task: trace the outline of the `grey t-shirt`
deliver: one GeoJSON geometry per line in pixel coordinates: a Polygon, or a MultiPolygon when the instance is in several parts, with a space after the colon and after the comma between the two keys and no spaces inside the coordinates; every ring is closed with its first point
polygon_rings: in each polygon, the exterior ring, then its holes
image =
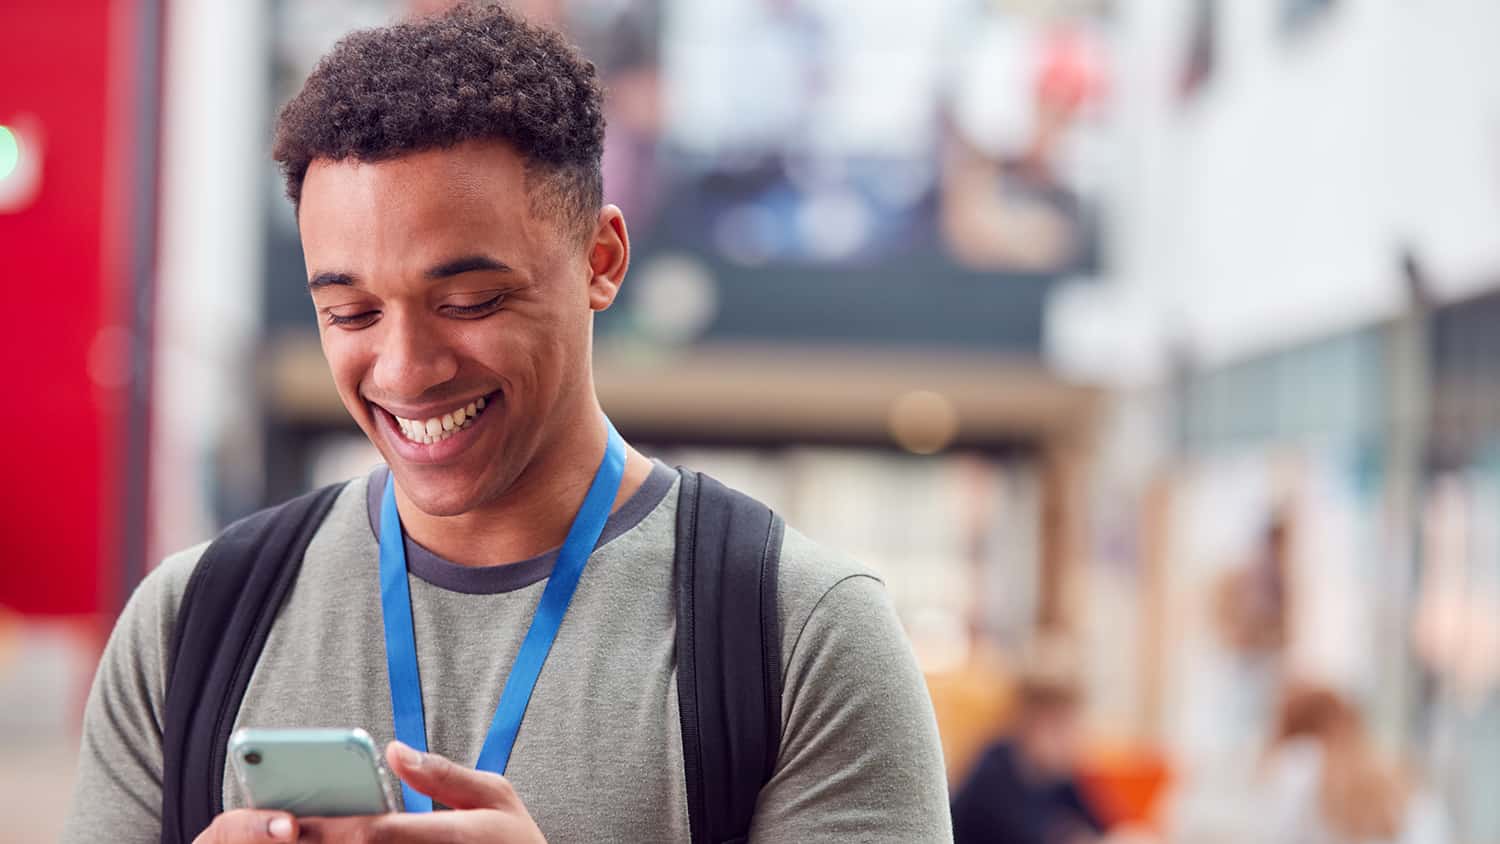
{"type": "MultiPolygon", "coordinates": [[[[677,499],[676,474],[659,463],[641,489],[613,513],[584,573],[517,736],[507,774],[549,841],[688,841],[688,818],[676,688],[672,567],[677,499]]],[[[951,841],[946,783],[934,716],[921,674],[881,583],[867,570],[787,529],[781,555],[779,593],[783,664],[783,735],[776,771],[756,806],[751,841],[951,841]]],[[[363,727],[381,744],[394,738],[379,602],[375,504],[384,472],[349,483],[308,547],[301,572],[256,664],[235,727],[363,727]]],[[[86,709],[78,779],[63,841],[153,842],[159,839],[166,654],[181,595],[205,544],[170,557],[139,586],[119,620],[104,653],[86,709]]],[[[409,543],[408,567],[429,750],[472,765],[492,719],[504,683],[556,558],[555,551],[530,560],[483,568],[461,567],[409,543]]],[[[224,807],[244,807],[247,800],[232,771],[225,771],[224,807]]]]}

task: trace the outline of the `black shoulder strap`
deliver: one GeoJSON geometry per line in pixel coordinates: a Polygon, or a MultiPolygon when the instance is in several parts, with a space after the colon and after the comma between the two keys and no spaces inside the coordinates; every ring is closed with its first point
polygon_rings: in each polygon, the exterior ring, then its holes
{"type": "Polygon", "coordinates": [[[163,740],[162,843],[187,844],[203,830],[222,809],[222,780],[228,739],[249,680],[276,615],[296,579],[305,550],[344,485],[338,483],[248,517],[230,526],[202,553],[185,591],[170,643],[163,740]]]}
{"type": "Polygon", "coordinates": [[[781,704],[780,635],[777,610],[777,571],[785,523],[765,506],[707,476],[680,468],[681,488],[678,506],[675,569],[677,588],[677,679],[692,842],[701,844],[743,841],[748,835],[758,793],[774,771],[780,743],[781,704]]]}

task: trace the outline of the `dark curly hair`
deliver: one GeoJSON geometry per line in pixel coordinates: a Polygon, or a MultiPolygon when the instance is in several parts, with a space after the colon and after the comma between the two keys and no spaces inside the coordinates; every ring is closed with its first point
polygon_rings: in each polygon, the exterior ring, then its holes
{"type": "Polygon", "coordinates": [[[500,5],[463,4],[445,13],[351,33],[340,40],[320,61],[298,94],[280,111],[272,154],[284,173],[288,198],[299,207],[304,178],[315,159],[376,161],[479,139],[506,141],[525,159],[533,210],[554,215],[561,223],[587,228],[602,203],[603,95],[594,66],[555,32],[533,25],[500,5]]]}

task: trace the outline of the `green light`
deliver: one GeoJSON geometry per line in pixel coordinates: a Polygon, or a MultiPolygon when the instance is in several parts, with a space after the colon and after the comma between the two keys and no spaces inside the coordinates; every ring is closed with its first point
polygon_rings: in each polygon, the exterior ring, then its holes
{"type": "Polygon", "coordinates": [[[6,126],[0,124],[0,182],[11,176],[19,166],[20,156],[20,148],[19,141],[13,130],[6,126]]]}

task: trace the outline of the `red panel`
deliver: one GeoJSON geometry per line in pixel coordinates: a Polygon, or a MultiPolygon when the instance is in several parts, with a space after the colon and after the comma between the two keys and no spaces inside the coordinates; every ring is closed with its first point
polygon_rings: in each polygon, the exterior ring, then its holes
{"type": "MultiPolygon", "coordinates": [[[[129,198],[122,190],[106,190],[106,174],[129,176],[113,168],[130,160],[120,145],[132,136],[129,125],[110,125],[110,91],[130,92],[129,80],[110,80],[111,63],[110,4],[104,0],[70,0],[64,3],[9,0],[0,7],[0,125],[31,117],[24,129],[41,129],[42,167],[40,190],[28,206],[0,214],[0,360],[6,372],[4,412],[0,414],[0,478],[0,534],[5,544],[0,569],[0,604],[26,613],[73,614],[100,611],[106,573],[116,571],[117,559],[104,552],[117,530],[110,517],[118,485],[114,472],[122,431],[123,394],[118,384],[102,387],[91,375],[90,354],[104,325],[123,322],[118,312],[126,284],[123,214],[114,212],[106,225],[106,206],[129,198]]],[[[92,368],[95,373],[121,367],[120,350],[100,349],[92,368]]],[[[118,113],[127,120],[135,116],[128,103],[118,113]]]]}

